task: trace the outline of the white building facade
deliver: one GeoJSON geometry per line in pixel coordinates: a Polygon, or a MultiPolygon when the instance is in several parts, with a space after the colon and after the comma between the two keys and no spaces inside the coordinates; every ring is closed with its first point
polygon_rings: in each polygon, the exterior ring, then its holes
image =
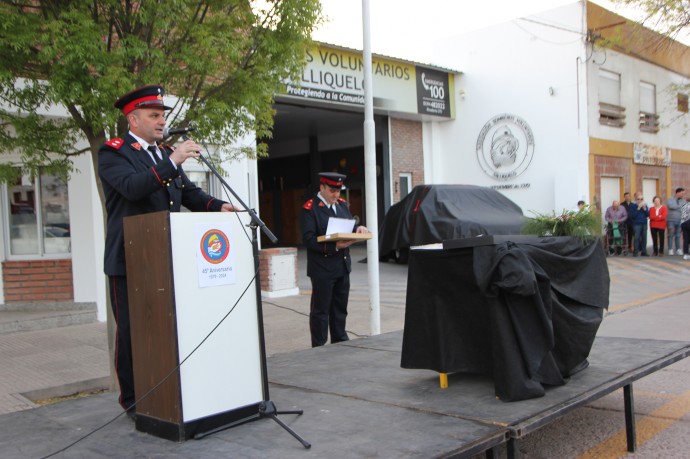
{"type": "Polygon", "coordinates": [[[527,216],[532,212],[547,213],[573,209],[579,199],[604,210],[625,191],[643,191],[651,202],[652,195],[660,195],[665,202],[677,186],[690,187],[690,136],[687,132],[687,95],[670,86],[690,83],[690,59],[680,57],[689,50],[677,42],[658,47],[660,36],[626,22],[623,18],[587,2],[575,2],[567,6],[447,40],[436,48],[436,57],[451,66],[462,68],[464,74],[457,79],[457,120],[452,123],[425,125],[425,174],[431,183],[468,183],[497,188],[523,208],[527,216]],[[605,38],[611,39],[611,48],[599,48],[605,38]]]}

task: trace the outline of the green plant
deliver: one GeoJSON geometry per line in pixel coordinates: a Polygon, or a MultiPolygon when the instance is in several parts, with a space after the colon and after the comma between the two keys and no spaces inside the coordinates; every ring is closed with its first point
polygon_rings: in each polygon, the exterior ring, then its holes
{"type": "Polygon", "coordinates": [[[565,210],[558,216],[554,211],[551,215],[541,214],[531,211],[535,216],[528,219],[522,230],[523,234],[531,234],[539,236],[572,236],[587,239],[601,236],[601,218],[597,212],[593,212],[586,204],[580,211],[573,211],[565,210]]]}

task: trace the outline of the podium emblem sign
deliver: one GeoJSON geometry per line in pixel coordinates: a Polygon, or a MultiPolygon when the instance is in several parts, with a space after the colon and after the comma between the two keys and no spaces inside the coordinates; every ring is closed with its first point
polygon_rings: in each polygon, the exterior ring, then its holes
{"type": "Polygon", "coordinates": [[[229,224],[220,224],[216,225],[202,224],[198,224],[195,229],[196,238],[199,242],[198,246],[199,248],[197,255],[197,267],[199,287],[206,287],[224,285],[230,285],[236,283],[234,256],[235,246],[232,240],[232,232],[229,224]]]}

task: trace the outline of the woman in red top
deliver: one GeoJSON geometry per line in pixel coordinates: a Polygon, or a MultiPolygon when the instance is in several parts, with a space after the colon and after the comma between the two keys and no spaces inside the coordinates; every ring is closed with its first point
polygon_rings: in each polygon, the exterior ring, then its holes
{"type": "Polygon", "coordinates": [[[653,256],[664,256],[664,248],[665,232],[667,221],[667,207],[661,204],[661,199],[658,195],[653,198],[654,206],[650,208],[649,215],[650,228],[653,245],[653,256]]]}

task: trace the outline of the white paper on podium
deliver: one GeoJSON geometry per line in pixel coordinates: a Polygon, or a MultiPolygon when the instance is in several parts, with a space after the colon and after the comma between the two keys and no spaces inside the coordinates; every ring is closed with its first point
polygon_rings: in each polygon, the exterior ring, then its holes
{"type": "Polygon", "coordinates": [[[356,222],[354,219],[347,219],[334,217],[330,217],[327,226],[326,235],[329,235],[339,233],[352,233],[354,229],[356,222]]]}

